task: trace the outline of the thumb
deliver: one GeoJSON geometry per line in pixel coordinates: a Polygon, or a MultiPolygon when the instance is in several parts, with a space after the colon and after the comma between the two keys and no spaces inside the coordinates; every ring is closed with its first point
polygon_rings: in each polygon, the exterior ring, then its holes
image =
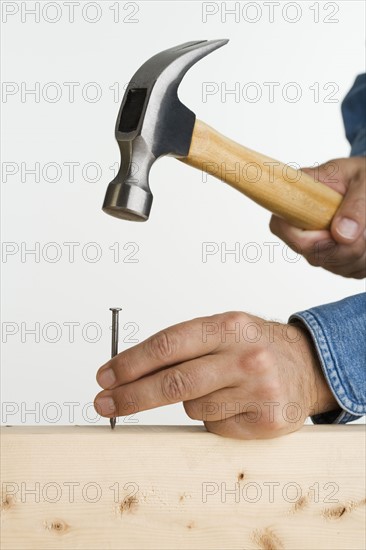
{"type": "Polygon", "coordinates": [[[362,179],[356,179],[351,182],[343,200],[331,224],[331,232],[332,236],[337,242],[347,244],[351,243],[357,240],[361,234],[365,231],[366,205],[365,190],[362,179]]]}

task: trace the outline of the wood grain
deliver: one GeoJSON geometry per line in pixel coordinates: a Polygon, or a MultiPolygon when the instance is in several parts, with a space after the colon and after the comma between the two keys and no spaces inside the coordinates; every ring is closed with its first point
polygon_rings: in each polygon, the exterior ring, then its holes
{"type": "Polygon", "coordinates": [[[273,440],[243,441],[227,439],[208,433],[201,427],[117,426],[113,433],[107,425],[95,427],[4,427],[1,432],[2,521],[1,546],[3,550],[18,549],[134,549],[138,550],[207,549],[233,550],[237,549],[342,550],[363,549],[365,538],[365,426],[305,426],[301,431],[273,440]]]}
{"type": "Polygon", "coordinates": [[[243,146],[220,134],[200,120],[196,120],[190,148],[188,156],[179,160],[210,174],[224,181],[262,206],[300,228],[305,229],[329,229],[330,223],[342,200],[342,196],[334,190],[319,182],[303,172],[243,146]]]}

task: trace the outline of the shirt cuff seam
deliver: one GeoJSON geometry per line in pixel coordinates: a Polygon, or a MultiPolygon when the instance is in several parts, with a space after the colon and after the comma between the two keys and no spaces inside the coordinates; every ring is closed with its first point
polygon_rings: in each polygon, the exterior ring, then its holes
{"type": "MultiPolygon", "coordinates": [[[[302,321],[307,327],[312,337],[320,362],[322,370],[334,396],[343,411],[356,416],[363,416],[365,413],[363,404],[352,402],[348,397],[339,374],[339,368],[327,340],[323,330],[321,326],[313,315],[308,311],[302,312],[291,315],[289,322],[296,319],[302,321]]],[[[337,421],[342,420],[338,416],[337,421]]]]}

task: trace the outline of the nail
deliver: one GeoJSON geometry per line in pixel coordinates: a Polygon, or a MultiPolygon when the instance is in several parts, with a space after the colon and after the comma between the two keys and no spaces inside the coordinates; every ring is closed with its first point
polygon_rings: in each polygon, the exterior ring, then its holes
{"type": "Polygon", "coordinates": [[[116,381],[116,377],[113,370],[111,368],[107,368],[104,370],[102,370],[98,376],[98,382],[100,386],[104,389],[106,389],[114,385],[116,381]]]}
{"type": "MultiPolygon", "coordinates": [[[[111,356],[112,358],[118,354],[118,342],[119,320],[119,311],[121,311],[121,308],[110,308],[110,311],[112,311],[112,335],[111,356]]],[[[112,431],[115,427],[116,423],[116,417],[112,417],[110,420],[110,424],[112,431]]]]}
{"type": "Polygon", "coordinates": [[[116,409],[114,401],[112,397],[101,397],[96,400],[95,407],[98,413],[99,414],[103,416],[107,416],[114,413],[116,409]]]}
{"type": "Polygon", "coordinates": [[[353,239],[357,236],[358,232],[358,223],[351,219],[344,217],[346,218],[340,218],[342,219],[338,222],[337,229],[338,233],[342,236],[347,239],[353,239]]]}

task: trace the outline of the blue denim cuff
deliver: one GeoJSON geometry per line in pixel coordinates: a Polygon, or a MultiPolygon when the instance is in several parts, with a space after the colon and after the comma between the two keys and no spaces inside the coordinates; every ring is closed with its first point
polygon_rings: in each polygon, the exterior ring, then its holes
{"type": "Polygon", "coordinates": [[[334,396],[340,407],[337,410],[311,416],[311,419],[314,424],[344,424],[359,419],[364,415],[362,410],[360,415],[354,414],[355,406],[347,396],[342,379],[342,377],[334,357],[334,352],[321,325],[311,311],[305,311],[291,315],[289,319],[289,323],[300,322],[307,328],[314,343],[323,373],[328,384],[334,396]]]}

